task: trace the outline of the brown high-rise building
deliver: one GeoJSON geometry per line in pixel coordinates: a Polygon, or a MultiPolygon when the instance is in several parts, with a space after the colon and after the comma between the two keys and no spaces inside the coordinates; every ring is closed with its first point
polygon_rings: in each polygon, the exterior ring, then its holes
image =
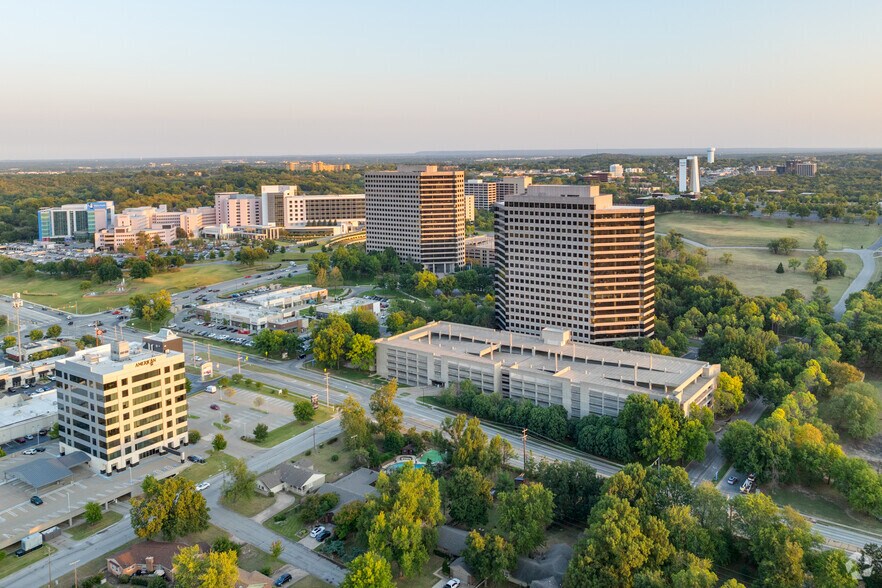
{"type": "Polygon", "coordinates": [[[613,206],[611,194],[601,195],[597,186],[557,186],[533,185],[524,194],[507,196],[505,202],[496,204],[496,314],[499,328],[521,333],[538,334],[544,326],[570,330],[575,341],[599,342],[654,335],[654,206],[613,206]]]}
{"type": "Polygon", "coordinates": [[[394,249],[400,258],[415,262],[436,273],[451,273],[465,263],[465,218],[464,171],[439,171],[437,166],[400,165],[396,171],[367,172],[364,176],[365,190],[366,251],[382,251],[388,248],[394,249]]]}

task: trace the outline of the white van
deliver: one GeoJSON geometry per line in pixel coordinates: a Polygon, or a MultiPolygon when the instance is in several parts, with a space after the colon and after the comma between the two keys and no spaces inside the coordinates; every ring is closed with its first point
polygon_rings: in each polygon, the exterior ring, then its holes
{"type": "Polygon", "coordinates": [[[217,391],[217,387],[213,385],[210,385],[206,387],[206,392],[213,394],[215,394],[217,391]]]}

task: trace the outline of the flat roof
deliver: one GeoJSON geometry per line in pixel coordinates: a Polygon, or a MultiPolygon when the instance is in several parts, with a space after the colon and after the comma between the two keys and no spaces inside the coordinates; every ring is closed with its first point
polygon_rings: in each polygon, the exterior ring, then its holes
{"type": "Polygon", "coordinates": [[[333,313],[333,312],[346,313],[364,306],[379,304],[379,302],[364,298],[356,297],[341,300],[343,301],[322,304],[316,307],[316,312],[333,313]]]}
{"type": "Polygon", "coordinates": [[[317,287],[310,285],[303,285],[279,289],[264,293],[249,296],[241,298],[237,301],[264,306],[269,305],[274,301],[286,298],[294,298],[300,296],[316,295],[324,291],[326,292],[326,288],[317,287]]]}
{"type": "Polygon", "coordinates": [[[150,359],[177,355],[183,358],[183,354],[175,351],[159,352],[143,347],[141,342],[128,342],[129,348],[129,356],[122,360],[111,360],[111,344],[107,344],[77,352],[73,357],[60,359],[56,361],[56,366],[69,365],[74,365],[86,367],[93,373],[99,375],[106,375],[115,373],[135,364],[150,359]]]}
{"type": "Polygon", "coordinates": [[[53,415],[57,414],[57,395],[55,390],[50,391],[33,395],[29,399],[13,405],[0,407],[0,427],[10,426],[20,422],[49,415],[53,415]]]}
{"type": "MultiPolygon", "coordinates": [[[[458,358],[474,362],[499,363],[511,369],[564,378],[574,382],[595,383],[627,393],[658,391],[663,386],[665,391],[674,392],[694,381],[697,375],[710,366],[707,362],[640,352],[622,350],[612,347],[570,341],[562,345],[550,343],[543,337],[447,322],[435,322],[413,330],[376,341],[400,348],[458,358]]],[[[547,333],[560,335],[563,331],[556,329],[546,329],[547,333]]]]}

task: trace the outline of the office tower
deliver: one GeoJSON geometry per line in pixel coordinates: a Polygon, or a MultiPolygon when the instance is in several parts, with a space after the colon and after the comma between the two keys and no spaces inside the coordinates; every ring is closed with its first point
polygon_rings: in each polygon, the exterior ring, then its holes
{"type": "Polygon", "coordinates": [[[482,180],[468,180],[465,184],[465,194],[473,196],[475,209],[484,210],[491,210],[497,199],[497,183],[493,182],[485,182],[482,180]]]}
{"type": "Polygon", "coordinates": [[[814,162],[810,162],[800,161],[795,164],[794,172],[797,176],[804,177],[815,177],[817,170],[817,164],[814,162]]]}
{"type": "Polygon", "coordinates": [[[622,165],[618,164],[613,164],[609,166],[609,178],[624,178],[624,170],[622,165]]]}
{"type": "Polygon", "coordinates": [[[464,171],[439,171],[437,166],[400,165],[396,171],[365,172],[366,251],[383,251],[388,248],[394,249],[400,258],[413,261],[436,273],[451,273],[464,263],[465,214],[464,197],[464,171]]]}
{"type": "Polygon", "coordinates": [[[296,194],[297,190],[297,186],[284,185],[273,185],[269,186],[261,186],[261,205],[260,209],[261,215],[260,224],[264,225],[273,224],[280,227],[286,226],[286,215],[287,205],[296,194]]]}
{"type": "Polygon", "coordinates": [[[56,207],[41,208],[38,212],[38,240],[43,241],[71,239],[91,239],[97,231],[111,227],[113,223],[115,210],[113,201],[98,201],[82,204],[69,204],[56,207]]]}
{"type": "Polygon", "coordinates": [[[496,287],[496,314],[499,328],[521,333],[538,334],[544,326],[570,330],[574,340],[586,342],[612,341],[627,338],[652,336],[654,328],[654,206],[615,206],[610,194],[600,194],[598,186],[561,186],[533,185],[522,195],[513,195],[495,207],[496,287]]]}
{"type": "Polygon", "coordinates": [[[710,147],[707,151],[707,163],[712,165],[715,161],[715,149],[714,147],[710,147]]]}
{"type": "Polygon", "coordinates": [[[188,410],[185,381],[184,354],[174,351],[159,352],[142,348],[139,344],[121,341],[77,352],[73,357],[60,359],[56,362],[55,377],[57,388],[60,452],[65,453],[81,450],[89,454],[92,468],[108,474],[138,463],[141,458],[157,453],[167,447],[177,449],[188,440],[188,410]]]}
{"type": "Polygon", "coordinates": [[[700,193],[699,174],[699,167],[698,156],[690,156],[679,160],[678,175],[678,191],[681,193],[692,193],[696,195],[700,193]]]}
{"type": "Polygon", "coordinates": [[[532,178],[528,176],[517,176],[513,177],[503,177],[500,181],[496,182],[497,190],[496,197],[497,201],[504,201],[505,197],[515,194],[520,194],[525,193],[527,189],[532,183],[532,178]]]}

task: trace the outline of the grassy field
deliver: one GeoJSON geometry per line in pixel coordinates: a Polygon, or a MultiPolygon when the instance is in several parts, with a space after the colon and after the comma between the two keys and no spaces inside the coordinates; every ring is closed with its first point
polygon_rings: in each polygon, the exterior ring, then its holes
{"type": "Polygon", "coordinates": [[[254,444],[264,448],[273,447],[286,440],[310,429],[330,419],[332,414],[331,410],[321,405],[317,411],[312,421],[302,423],[296,420],[269,431],[266,439],[261,442],[254,442],[254,444]]]}
{"type": "Polygon", "coordinates": [[[341,440],[335,443],[327,444],[323,447],[318,448],[309,455],[303,454],[297,456],[291,461],[309,460],[312,464],[314,469],[326,474],[326,483],[335,481],[352,471],[352,462],[353,452],[345,448],[341,440]],[[339,459],[335,462],[332,458],[333,455],[338,455],[339,459]]]}
{"type": "Polygon", "coordinates": [[[791,506],[805,515],[822,519],[848,526],[858,527],[874,533],[882,533],[882,523],[870,516],[855,512],[849,508],[845,499],[830,487],[820,486],[816,488],[807,489],[796,487],[769,489],[768,493],[777,504],[791,506]]]}
{"type": "Polygon", "coordinates": [[[225,499],[221,498],[221,504],[225,507],[244,516],[249,517],[254,516],[273,505],[276,500],[275,496],[265,496],[261,494],[256,494],[248,499],[241,499],[233,502],[229,502],[225,499]]]}
{"type": "MultiPolygon", "coordinates": [[[[265,567],[269,567],[274,572],[281,567],[282,563],[277,560],[267,553],[247,543],[242,546],[239,555],[238,566],[248,571],[258,571],[265,567]]],[[[180,540],[191,545],[199,542],[203,542],[209,544],[213,544],[215,540],[221,537],[229,537],[229,533],[213,525],[209,524],[209,528],[204,531],[187,535],[180,540]]]]}
{"type": "Polygon", "coordinates": [[[782,237],[791,237],[797,239],[801,248],[811,248],[818,234],[824,236],[830,249],[852,248],[857,249],[871,245],[882,235],[882,227],[874,225],[796,221],[794,227],[788,228],[784,220],[761,218],[752,218],[744,219],[737,217],[717,215],[703,215],[688,213],[669,213],[656,216],[656,231],[664,234],[674,229],[688,238],[709,246],[764,246],[771,240],[782,237]]]}
{"type": "Polygon", "coordinates": [[[122,514],[114,511],[108,511],[103,513],[103,518],[97,523],[93,525],[86,522],[81,523],[72,527],[66,531],[74,540],[81,540],[94,534],[104,529],[117,522],[122,518],[122,514]]]}
{"type": "Polygon", "coordinates": [[[298,504],[295,504],[290,507],[282,511],[275,516],[283,515],[287,518],[283,521],[276,522],[272,516],[263,523],[266,528],[295,542],[303,538],[307,532],[307,527],[301,520],[296,512],[298,504]]]}
{"type": "Polygon", "coordinates": [[[859,256],[852,254],[828,254],[828,258],[841,258],[847,265],[846,277],[820,281],[817,285],[812,277],[802,269],[811,252],[795,252],[787,256],[773,254],[765,250],[739,249],[713,249],[708,251],[709,270],[704,273],[723,275],[732,280],[743,294],[753,296],[776,296],[782,294],[787,288],[794,288],[806,295],[810,294],[818,284],[828,289],[831,300],[834,304],[863,267],[859,256]],[[787,262],[792,257],[802,260],[803,264],[795,273],[789,269],[787,262]],[[729,266],[719,261],[724,252],[732,255],[733,261],[729,266]],[[783,262],[786,271],[783,275],[775,273],[778,264],[783,262]]]}
{"type": "Polygon", "coordinates": [[[21,557],[15,557],[14,552],[20,545],[16,544],[6,550],[6,556],[0,562],[0,579],[31,565],[48,556],[51,549],[53,554],[57,550],[48,545],[28,553],[21,557]]]}
{"type": "Polygon", "coordinates": [[[98,292],[99,296],[85,297],[80,289],[81,279],[61,279],[38,275],[32,278],[16,275],[5,276],[0,283],[0,293],[7,294],[20,291],[24,299],[55,307],[74,311],[74,303],[78,301],[78,311],[84,314],[97,312],[126,305],[130,296],[140,293],[147,294],[166,289],[172,293],[236,278],[246,274],[262,271],[260,267],[248,268],[226,263],[188,265],[178,271],[160,274],[144,280],[127,280],[127,292],[120,294],[116,293],[114,284],[97,285],[92,291],[98,292]]]}
{"type": "MultiPolygon", "coordinates": [[[[208,450],[205,464],[192,464],[182,473],[182,477],[186,478],[194,482],[200,482],[228,468],[235,460],[235,458],[223,452],[215,452],[208,450]]],[[[191,453],[195,455],[199,453],[195,450],[191,453]]]]}
{"type": "Polygon", "coordinates": [[[292,586],[296,586],[296,588],[326,588],[332,586],[326,583],[319,579],[313,576],[307,576],[294,583],[292,586]]]}

